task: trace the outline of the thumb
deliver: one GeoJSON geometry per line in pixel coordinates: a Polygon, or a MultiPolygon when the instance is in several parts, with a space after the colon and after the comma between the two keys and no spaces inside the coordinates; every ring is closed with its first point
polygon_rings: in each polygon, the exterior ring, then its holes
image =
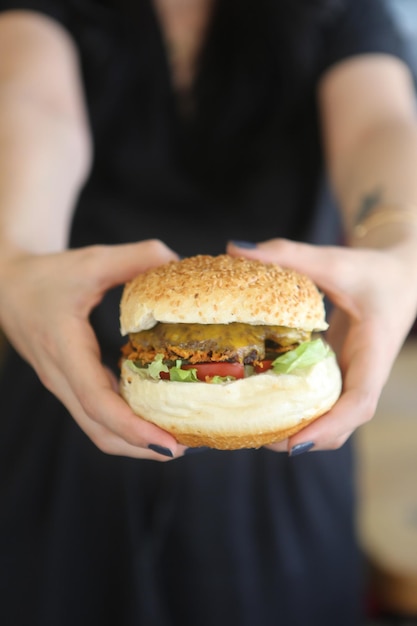
{"type": "Polygon", "coordinates": [[[178,255],[169,248],[160,240],[148,240],[140,242],[124,244],[112,246],[100,246],[95,250],[98,256],[94,259],[98,266],[98,275],[100,278],[100,283],[99,287],[100,291],[104,291],[133,279],[137,275],[151,268],[174,260],[178,260],[178,255]]]}
{"type": "Polygon", "coordinates": [[[333,249],[330,247],[319,247],[314,245],[292,241],[288,239],[281,238],[277,238],[251,245],[252,247],[240,246],[240,242],[231,242],[228,246],[228,252],[234,256],[242,255],[248,258],[256,259],[266,263],[273,263],[283,267],[293,269],[299,272],[307,275],[316,282],[328,282],[328,262],[333,249]]]}
{"type": "Polygon", "coordinates": [[[357,290],[357,274],[354,270],[355,261],[352,255],[354,251],[337,246],[320,246],[297,242],[281,238],[276,238],[247,247],[236,242],[230,242],[227,247],[227,252],[234,256],[244,256],[248,258],[256,259],[266,263],[273,263],[309,276],[314,283],[328,296],[343,309],[353,314],[357,313],[356,308],[350,296],[357,290]]]}

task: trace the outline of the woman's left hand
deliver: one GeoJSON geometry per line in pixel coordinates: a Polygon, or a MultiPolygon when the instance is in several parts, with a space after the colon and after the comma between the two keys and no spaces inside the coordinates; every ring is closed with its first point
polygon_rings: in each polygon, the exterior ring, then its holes
{"type": "Polygon", "coordinates": [[[417,266],[414,252],[414,264],[410,263],[409,247],[395,247],[384,249],[348,248],[333,246],[317,246],[289,241],[284,239],[276,239],[257,244],[255,248],[243,248],[229,243],[227,252],[235,256],[243,256],[281,265],[308,275],[331,301],[334,307],[328,321],[330,325],[326,338],[336,353],[343,377],[343,391],[338,401],[330,411],[287,440],[267,447],[280,451],[293,451],[295,446],[310,442],[314,445],[313,450],[331,450],[341,447],[357,427],[371,419],[375,412],[379,398],[398,353],[412,326],[417,314],[417,266]]]}

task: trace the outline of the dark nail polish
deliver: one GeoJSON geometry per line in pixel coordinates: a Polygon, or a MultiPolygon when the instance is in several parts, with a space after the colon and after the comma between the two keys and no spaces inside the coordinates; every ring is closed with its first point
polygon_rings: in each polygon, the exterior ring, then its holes
{"type": "Polygon", "coordinates": [[[149,444],[147,448],[157,453],[167,457],[173,458],[174,455],[170,449],[159,445],[157,444],[149,444]]]}
{"type": "Polygon", "coordinates": [[[304,442],[296,445],[292,448],[291,449],[289,453],[289,456],[293,457],[309,451],[310,450],[314,447],[314,442],[308,441],[310,442],[304,442]]]}
{"type": "Polygon", "coordinates": [[[253,249],[257,247],[257,244],[252,242],[236,240],[234,240],[231,242],[234,246],[247,249],[253,249]]]}
{"type": "Polygon", "coordinates": [[[188,448],[184,451],[184,455],[190,455],[206,451],[210,449],[208,446],[201,446],[199,447],[192,447],[188,448]]]}

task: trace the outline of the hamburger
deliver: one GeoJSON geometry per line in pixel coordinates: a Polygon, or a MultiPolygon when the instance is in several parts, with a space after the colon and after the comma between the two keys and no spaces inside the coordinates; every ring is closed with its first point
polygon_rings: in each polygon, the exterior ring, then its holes
{"type": "Polygon", "coordinates": [[[329,410],[339,397],[341,390],[341,375],[334,353],[323,337],[323,332],[328,328],[322,294],[308,277],[276,265],[224,254],[219,256],[199,255],[152,268],[125,285],[120,304],[120,331],[128,340],[122,349],[120,381],[120,393],[136,414],[171,433],[179,443],[189,446],[207,446],[219,449],[255,448],[289,437],[329,410]]]}

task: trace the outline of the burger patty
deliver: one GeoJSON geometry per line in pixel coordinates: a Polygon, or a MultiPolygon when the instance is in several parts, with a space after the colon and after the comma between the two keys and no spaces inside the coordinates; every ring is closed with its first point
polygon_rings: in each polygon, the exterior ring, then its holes
{"type": "Polygon", "coordinates": [[[152,362],[156,355],[162,354],[164,360],[173,361],[180,359],[189,363],[217,362],[221,361],[236,362],[247,364],[255,363],[264,360],[270,350],[274,355],[287,351],[300,343],[310,339],[311,332],[280,326],[254,325],[239,323],[206,325],[202,324],[179,324],[159,323],[151,329],[130,334],[130,342],[122,349],[124,357],[145,364],[152,362]]]}

